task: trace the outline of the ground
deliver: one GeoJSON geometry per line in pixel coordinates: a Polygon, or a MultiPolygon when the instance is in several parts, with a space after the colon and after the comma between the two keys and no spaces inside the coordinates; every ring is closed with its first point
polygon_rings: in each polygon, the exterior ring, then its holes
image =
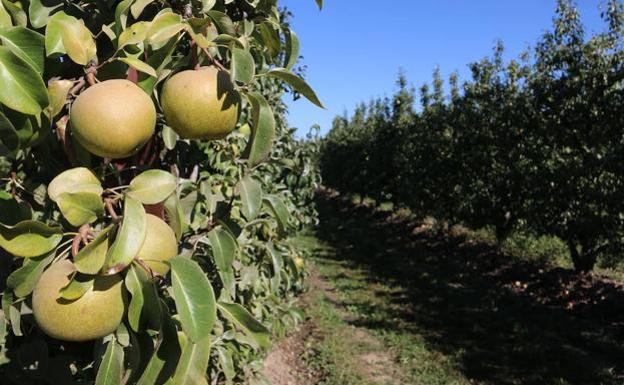
{"type": "Polygon", "coordinates": [[[545,267],[511,258],[492,245],[461,233],[439,233],[396,213],[355,204],[345,198],[324,194],[318,198],[321,222],[315,235],[300,238],[300,242],[314,251],[307,291],[299,303],[307,317],[303,325],[273,349],[265,362],[265,374],[274,385],[428,384],[488,384],[583,385],[624,383],[624,292],[621,283],[595,275],[578,275],[569,270],[545,267]]]}

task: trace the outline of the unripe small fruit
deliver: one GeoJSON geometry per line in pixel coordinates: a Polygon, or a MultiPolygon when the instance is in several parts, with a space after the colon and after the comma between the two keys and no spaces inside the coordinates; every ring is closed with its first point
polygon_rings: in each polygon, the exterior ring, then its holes
{"type": "Polygon", "coordinates": [[[151,214],[147,214],[147,228],[145,240],[137,256],[145,262],[152,270],[161,275],[166,275],[170,268],[169,265],[164,262],[177,255],[178,249],[177,240],[175,234],[169,225],[157,216],[151,214]]]}
{"type": "Polygon", "coordinates": [[[32,307],[34,316],[41,329],[49,336],[60,340],[81,342],[103,337],[115,331],[122,320],[125,309],[125,292],[120,275],[107,276],[96,276],[93,287],[77,300],[69,301],[60,297],[59,291],[69,283],[71,274],[75,271],[74,265],[68,260],[63,260],[52,265],[43,273],[34,288],[32,298],[32,307]]]}
{"type": "Polygon", "coordinates": [[[167,124],[183,138],[188,139],[221,139],[228,135],[236,126],[240,110],[240,94],[235,90],[228,73],[211,66],[193,70],[188,70],[177,73],[166,82],[161,93],[161,104],[167,124]]]}
{"type": "Polygon", "coordinates": [[[77,97],[71,108],[70,120],[73,133],[78,142],[90,152],[101,157],[117,159],[127,157],[137,152],[150,138],[154,132],[156,121],[156,109],[150,97],[140,88],[132,82],[122,79],[112,79],[94,85],[88,88],[77,97]]]}

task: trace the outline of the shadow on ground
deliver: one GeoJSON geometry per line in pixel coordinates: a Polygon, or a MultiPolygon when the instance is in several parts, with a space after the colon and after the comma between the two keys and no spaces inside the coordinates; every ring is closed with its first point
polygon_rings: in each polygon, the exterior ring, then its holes
{"type": "MultiPolygon", "coordinates": [[[[446,234],[438,235],[419,230],[417,224],[383,211],[353,204],[350,200],[321,192],[317,198],[321,221],[317,236],[336,249],[335,257],[368,270],[372,281],[403,288],[383,298],[398,323],[353,322],[370,329],[387,329],[401,325],[422,336],[430,349],[455,357],[463,374],[475,382],[497,384],[624,384],[624,291],[619,284],[590,276],[580,277],[571,272],[560,269],[546,270],[532,264],[513,262],[489,245],[446,234]]],[[[359,307],[363,312],[370,303],[340,304],[359,307]]]]}

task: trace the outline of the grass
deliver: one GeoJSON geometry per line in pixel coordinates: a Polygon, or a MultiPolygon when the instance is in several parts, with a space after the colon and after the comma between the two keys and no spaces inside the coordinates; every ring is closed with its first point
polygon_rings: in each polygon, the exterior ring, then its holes
{"type": "MultiPolygon", "coordinates": [[[[315,263],[320,273],[335,288],[310,310],[321,327],[329,333],[318,348],[319,354],[311,358],[320,368],[327,367],[326,384],[348,383],[349,373],[361,371],[351,358],[361,353],[362,347],[348,341],[356,330],[364,330],[381,343],[384,349],[391,353],[392,364],[400,368],[403,379],[396,384],[568,385],[621,384],[624,377],[624,336],[621,332],[623,295],[616,285],[588,277],[579,277],[569,270],[539,266],[538,260],[508,255],[489,243],[461,235],[420,231],[418,223],[367,207],[355,205],[347,199],[319,197],[321,220],[317,236],[323,243],[332,246],[332,252],[325,251],[316,258],[315,263]]],[[[549,239],[535,247],[551,247],[549,239]]]]}
{"type": "Polygon", "coordinates": [[[309,249],[315,250],[314,266],[320,277],[329,284],[325,291],[317,288],[311,294],[313,298],[307,314],[314,324],[315,332],[308,344],[312,346],[304,358],[312,369],[322,373],[320,384],[329,385],[392,385],[396,384],[449,385],[462,385],[471,383],[457,369],[454,359],[429,349],[424,339],[401,320],[395,317],[396,306],[388,299],[403,295],[404,289],[382,284],[370,284],[371,273],[355,266],[348,261],[340,260],[333,250],[321,244],[313,236],[299,239],[309,249]],[[372,354],[383,355],[376,364],[386,366],[385,360],[390,360],[395,369],[391,375],[382,373],[389,368],[378,368],[379,373],[374,372],[375,368],[363,368],[364,363],[357,358],[372,354]],[[384,325],[383,329],[370,328],[369,325],[384,325]]]}

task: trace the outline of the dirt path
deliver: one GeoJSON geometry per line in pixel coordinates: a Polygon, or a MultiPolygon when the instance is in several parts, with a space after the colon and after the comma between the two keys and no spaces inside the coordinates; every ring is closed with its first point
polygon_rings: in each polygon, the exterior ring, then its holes
{"type": "Polygon", "coordinates": [[[296,331],[276,345],[268,355],[264,363],[264,374],[272,385],[313,385],[326,380],[333,374],[327,372],[327,368],[320,367],[318,346],[323,344],[325,340],[339,336],[342,340],[336,341],[345,346],[359,345],[356,353],[349,356],[340,356],[348,361],[339,364],[350,368],[353,372],[349,374],[351,378],[343,380],[345,384],[352,380],[364,384],[401,384],[403,375],[395,363],[394,358],[384,343],[363,327],[347,326],[345,330],[340,330],[338,335],[326,332],[320,323],[315,319],[316,313],[329,311],[339,318],[333,322],[347,324],[357,321],[352,315],[335,305],[330,305],[330,309],[318,309],[320,301],[326,304],[339,304],[341,300],[334,286],[319,273],[318,269],[311,268],[311,274],[307,280],[308,291],[300,298],[300,307],[306,310],[307,316],[306,322],[296,331]]]}

